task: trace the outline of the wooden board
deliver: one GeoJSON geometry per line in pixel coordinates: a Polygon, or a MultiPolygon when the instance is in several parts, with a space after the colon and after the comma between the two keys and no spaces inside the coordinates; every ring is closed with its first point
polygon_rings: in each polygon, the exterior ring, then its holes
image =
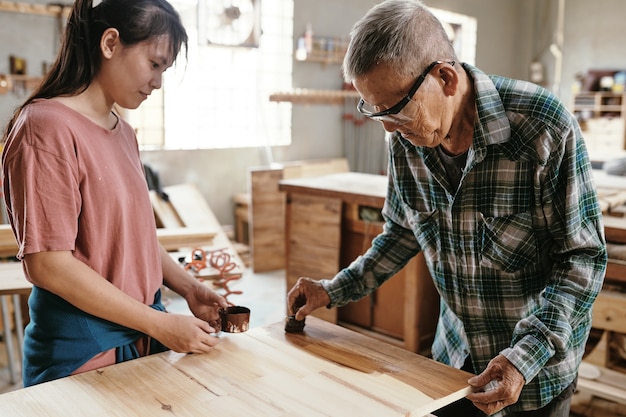
{"type": "Polygon", "coordinates": [[[36,416],[62,417],[85,416],[192,416],[213,415],[236,416],[288,416],[292,417],[341,416],[380,417],[423,416],[471,393],[466,381],[471,375],[393,346],[309,316],[303,334],[285,334],[282,322],[266,327],[255,328],[245,333],[220,335],[222,342],[211,353],[187,355],[168,352],[119,364],[82,374],[0,395],[0,415],[9,417],[36,416]]]}
{"type": "Polygon", "coordinates": [[[217,233],[213,228],[198,228],[177,227],[173,228],[157,228],[157,237],[159,242],[166,250],[170,251],[177,250],[184,247],[189,248],[199,247],[212,245],[217,233]]]}
{"type": "Polygon", "coordinates": [[[158,228],[175,228],[184,227],[185,225],[170,202],[163,200],[154,190],[150,190],[150,196],[151,202],[155,216],[156,223],[158,228]]]}

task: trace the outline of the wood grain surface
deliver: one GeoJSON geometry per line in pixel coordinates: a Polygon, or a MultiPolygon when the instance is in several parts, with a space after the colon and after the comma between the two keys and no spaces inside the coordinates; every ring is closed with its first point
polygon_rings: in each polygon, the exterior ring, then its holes
{"type": "Polygon", "coordinates": [[[285,334],[282,322],[236,334],[219,334],[222,341],[211,353],[201,355],[167,352],[0,395],[0,416],[197,416],[212,415],[235,416],[377,416],[422,416],[468,394],[470,389],[466,382],[470,375],[410,352],[313,317],[308,317],[304,333],[298,334],[285,334]]]}

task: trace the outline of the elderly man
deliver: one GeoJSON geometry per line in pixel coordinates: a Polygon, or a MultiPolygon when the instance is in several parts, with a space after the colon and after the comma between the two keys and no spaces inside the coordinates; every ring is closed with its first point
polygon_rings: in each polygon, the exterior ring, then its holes
{"type": "Polygon", "coordinates": [[[394,132],[389,145],[389,185],[383,213],[386,225],[367,252],[331,279],[318,281],[303,276],[288,294],[288,305],[299,320],[317,308],[341,306],[373,292],[418,253],[422,251],[441,298],[441,311],[432,351],[435,360],[478,374],[468,381],[477,391],[458,403],[435,413],[441,416],[501,415],[567,417],[591,323],[591,306],[602,285],[607,259],[601,217],[585,145],[577,122],[558,99],[547,90],[528,82],[486,75],[481,70],[459,61],[442,25],[419,0],[388,0],[372,8],[354,27],[343,67],[346,82],[351,82],[362,97],[357,110],[394,132]]]}

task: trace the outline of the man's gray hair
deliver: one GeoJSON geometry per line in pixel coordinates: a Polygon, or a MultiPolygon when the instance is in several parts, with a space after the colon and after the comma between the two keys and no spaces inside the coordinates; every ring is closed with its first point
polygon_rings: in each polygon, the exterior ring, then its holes
{"type": "Polygon", "coordinates": [[[417,76],[432,62],[437,60],[450,61],[457,61],[456,53],[441,23],[420,0],[386,0],[370,9],[363,18],[355,24],[350,34],[351,40],[342,67],[345,81],[350,83],[355,79],[368,73],[378,63],[388,64],[400,76],[417,76]]]}

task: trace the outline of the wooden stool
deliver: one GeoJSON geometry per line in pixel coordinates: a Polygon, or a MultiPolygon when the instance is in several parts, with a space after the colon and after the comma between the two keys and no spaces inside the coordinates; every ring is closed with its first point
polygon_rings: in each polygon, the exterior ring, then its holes
{"type": "Polygon", "coordinates": [[[16,363],[21,363],[23,343],[23,324],[20,299],[20,294],[29,294],[32,288],[32,284],[25,279],[23,272],[21,262],[8,262],[4,263],[0,263],[0,304],[3,320],[3,336],[7,352],[7,358],[11,384],[17,383],[17,372],[16,363]],[[13,301],[14,317],[14,322],[17,338],[17,359],[15,356],[15,348],[13,344],[12,326],[9,309],[9,301],[13,301]]]}

